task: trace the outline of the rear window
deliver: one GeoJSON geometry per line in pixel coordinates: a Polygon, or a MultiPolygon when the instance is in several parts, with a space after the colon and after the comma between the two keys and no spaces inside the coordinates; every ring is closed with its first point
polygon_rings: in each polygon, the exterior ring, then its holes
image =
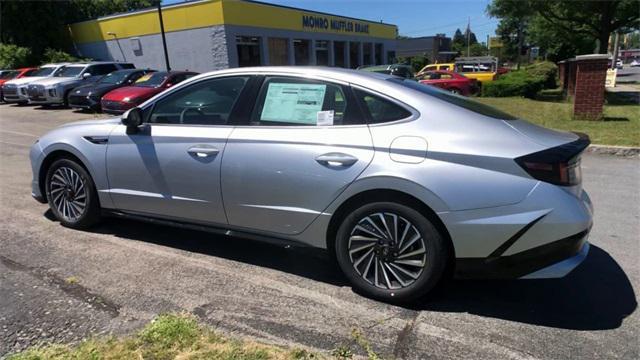
{"type": "Polygon", "coordinates": [[[406,79],[392,78],[388,78],[387,81],[390,81],[434,97],[452,104],[458,106],[462,107],[470,111],[489,117],[502,120],[516,120],[517,118],[490,106],[474,101],[466,97],[455,95],[432,86],[425,85],[418,82],[406,79]]]}

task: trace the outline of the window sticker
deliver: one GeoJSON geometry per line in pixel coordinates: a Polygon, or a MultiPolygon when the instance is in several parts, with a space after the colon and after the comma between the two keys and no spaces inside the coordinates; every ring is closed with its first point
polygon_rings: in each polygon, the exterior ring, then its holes
{"type": "Polygon", "coordinates": [[[279,83],[270,83],[267,92],[260,119],[262,121],[281,122],[302,124],[309,125],[315,125],[318,120],[318,114],[322,109],[324,99],[326,90],[326,85],[322,84],[279,83]]]}
{"type": "Polygon", "coordinates": [[[334,110],[329,110],[327,111],[318,111],[317,114],[317,121],[316,125],[321,126],[333,126],[334,122],[334,110]]]}
{"type": "Polygon", "coordinates": [[[141,77],[137,80],[136,79],[135,83],[140,83],[149,80],[153,74],[152,72],[141,77]]]}

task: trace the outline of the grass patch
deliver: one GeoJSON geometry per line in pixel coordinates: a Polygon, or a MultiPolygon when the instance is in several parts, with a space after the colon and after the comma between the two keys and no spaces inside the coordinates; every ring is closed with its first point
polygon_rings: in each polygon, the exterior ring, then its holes
{"type": "Polygon", "coordinates": [[[86,340],[75,346],[59,345],[31,348],[23,352],[9,356],[7,360],[36,360],[89,359],[93,360],[104,359],[152,359],[159,360],[170,359],[191,360],[200,359],[229,360],[264,360],[268,359],[283,360],[296,360],[319,359],[323,356],[301,349],[290,349],[248,341],[227,338],[201,325],[191,315],[175,314],[166,314],[158,317],[136,334],[128,337],[118,338],[114,337],[86,340]]]}
{"type": "Polygon", "coordinates": [[[605,105],[604,110],[604,121],[584,121],[572,120],[572,103],[538,101],[534,100],[516,97],[509,98],[476,98],[475,100],[495,107],[510,114],[549,128],[566,131],[575,131],[587,133],[590,137],[593,144],[628,146],[640,146],[640,105],[605,105]]]}

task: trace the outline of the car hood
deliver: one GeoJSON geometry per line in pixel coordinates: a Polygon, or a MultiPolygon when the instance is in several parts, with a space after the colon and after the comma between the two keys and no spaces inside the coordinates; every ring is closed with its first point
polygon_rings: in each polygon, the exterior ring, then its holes
{"type": "Polygon", "coordinates": [[[90,120],[78,121],[64,124],[58,127],[60,128],[79,127],[83,126],[104,125],[116,125],[121,123],[121,117],[114,117],[112,118],[96,120],[90,120]]]}
{"type": "Polygon", "coordinates": [[[49,86],[63,84],[77,82],[81,81],[82,80],[76,77],[48,77],[41,80],[34,82],[34,84],[49,86]]]}
{"type": "Polygon", "coordinates": [[[121,85],[113,84],[88,84],[77,87],[73,89],[72,94],[86,96],[90,94],[88,93],[95,94],[103,94],[119,87],[121,85]]]}
{"type": "Polygon", "coordinates": [[[125,86],[111,91],[104,96],[103,99],[114,101],[121,101],[128,96],[129,98],[150,97],[160,92],[162,89],[145,87],[135,86],[125,86]]]}
{"type": "Polygon", "coordinates": [[[36,81],[45,79],[48,77],[22,77],[24,78],[14,79],[10,80],[5,83],[6,84],[22,85],[30,83],[36,81]]]}

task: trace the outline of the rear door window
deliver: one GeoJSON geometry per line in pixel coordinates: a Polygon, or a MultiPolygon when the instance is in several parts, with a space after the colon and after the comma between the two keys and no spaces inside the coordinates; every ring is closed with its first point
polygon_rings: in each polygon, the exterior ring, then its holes
{"type": "Polygon", "coordinates": [[[390,122],[404,119],[411,116],[411,112],[401,106],[379,96],[357,89],[355,91],[357,97],[363,105],[369,116],[369,123],[374,124],[390,122]]]}

